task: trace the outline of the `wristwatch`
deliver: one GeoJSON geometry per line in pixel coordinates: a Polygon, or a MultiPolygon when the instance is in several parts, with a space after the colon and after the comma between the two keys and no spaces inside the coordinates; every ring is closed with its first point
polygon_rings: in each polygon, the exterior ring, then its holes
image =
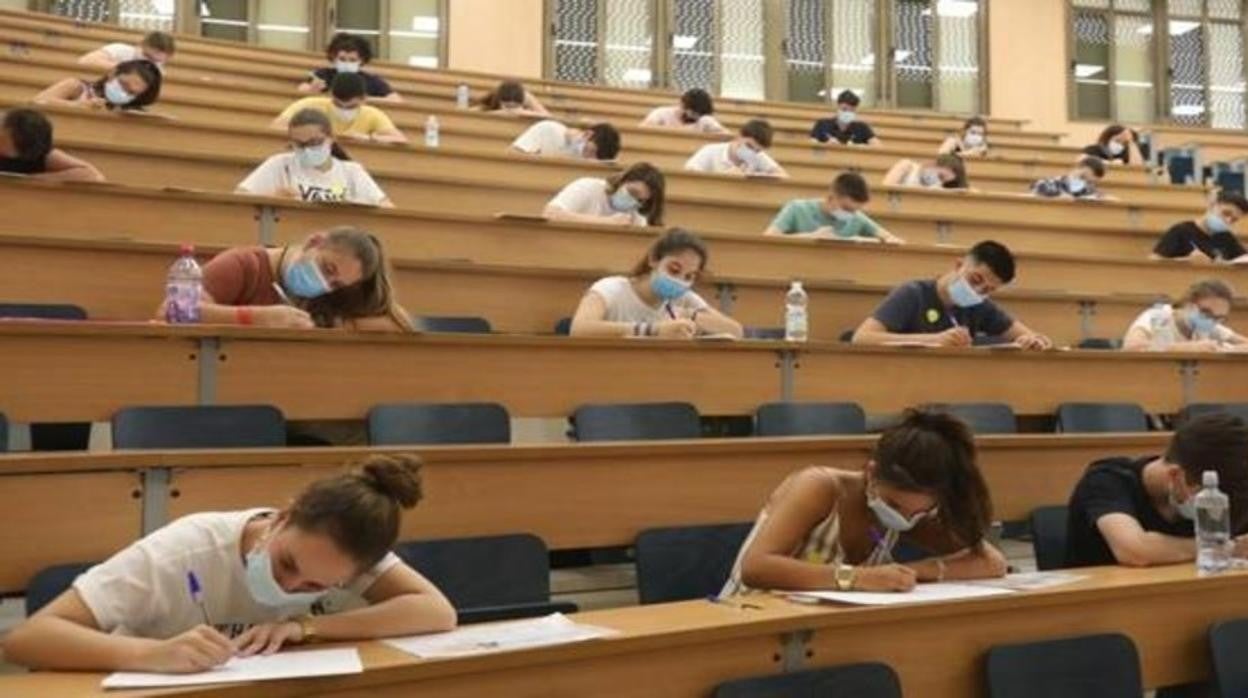
{"type": "Polygon", "coordinates": [[[300,644],[306,644],[316,641],[317,637],[317,633],[315,627],[312,622],[314,617],[307,615],[295,620],[301,626],[301,633],[300,644]]]}
{"type": "Polygon", "coordinates": [[[852,591],[856,574],[856,568],[852,566],[844,564],[838,564],[835,571],[835,586],[838,591],[852,591]]]}

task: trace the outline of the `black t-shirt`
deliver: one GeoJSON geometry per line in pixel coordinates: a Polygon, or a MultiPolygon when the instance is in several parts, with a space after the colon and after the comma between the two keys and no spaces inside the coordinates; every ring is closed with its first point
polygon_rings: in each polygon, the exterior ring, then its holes
{"type": "Polygon", "coordinates": [[[42,173],[46,171],[46,158],[42,160],[27,160],[14,158],[0,157],[0,172],[25,175],[38,174],[42,173]]]}
{"type": "MultiPolygon", "coordinates": [[[[391,94],[393,90],[384,79],[374,74],[361,70],[358,74],[365,79],[366,87],[366,94],[370,97],[383,97],[391,94]]],[[[336,68],[324,67],[312,72],[316,77],[325,83],[326,87],[322,92],[327,92],[337,74],[336,68]]]]}
{"type": "Polygon", "coordinates": [[[1126,514],[1136,519],[1145,531],[1177,537],[1194,537],[1194,526],[1192,522],[1182,518],[1172,521],[1163,518],[1154,505],[1142,482],[1142,470],[1155,456],[1137,458],[1117,457],[1099,460],[1091,464],[1077,484],[1068,504],[1068,521],[1066,563],[1071,567],[1110,565],[1118,563],[1097,525],[1097,520],[1106,515],[1116,513],[1126,514]]]}
{"type": "Polygon", "coordinates": [[[1233,260],[1245,254],[1246,250],[1233,233],[1206,233],[1193,221],[1185,221],[1171,227],[1155,245],[1153,252],[1159,256],[1166,258],[1181,258],[1190,255],[1194,249],[1198,249],[1204,254],[1212,259],[1233,260]]]}
{"type": "Polygon", "coordinates": [[[1124,164],[1129,164],[1130,160],[1130,152],[1129,148],[1124,147],[1123,151],[1117,156],[1111,155],[1106,148],[1097,143],[1084,147],[1082,152],[1087,155],[1091,155],[1106,161],[1111,161],[1116,160],[1124,164]]]}
{"type": "Polygon", "coordinates": [[[859,144],[868,144],[875,136],[873,129],[867,123],[860,121],[853,121],[847,127],[842,128],[838,120],[834,118],[824,118],[816,121],[810,133],[810,137],[822,143],[826,143],[831,140],[835,140],[842,144],[850,143],[859,144]]]}
{"type": "Polygon", "coordinates": [[[938,296],[934,279],[908,282],[895,288],[877,308],[872,315],[891,333],[906,334],[938,333],[953,328],[953,318],[974,337],[994,337],[1004,334],[1014,323],[1013,318],[988,299],[978,305],[968,308],[946,307],[938,296]]]}

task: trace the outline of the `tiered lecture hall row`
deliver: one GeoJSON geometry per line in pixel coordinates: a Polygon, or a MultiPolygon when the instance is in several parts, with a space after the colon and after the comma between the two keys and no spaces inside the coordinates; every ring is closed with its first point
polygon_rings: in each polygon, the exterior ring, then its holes
{"type": "MultiPolygon", "coordinates": [[[[318,57],[183,37],[157,109],[176,121],[49,107],[61,147],[90,160],[109,176],[107,186],[3,181],[1,302],[68,302],[84,308],[92,322],[0,325],[5,390],[1,409],[13,423],[104,421],[135,405],[274,404],[289,419],[363,419],[375,405],[391,402],[498,402],[514,417],[567,417],[583,403],[685,401],[704,415],[752,415],[760,405],[784,400],[853,402],[878,415],[925,403],[1001,402],[1020,415],[1052,415],[1069,402],[1127,402],[1167,416],[1195,403],[1241,401],[1248,381],[1236,356],[1067,350],[1044,353],[864,348],[837,343],[897,282],[940,274],[978,239],[997,238],[1019,253],[1020,276],[1002,304],[1065,347],[1092,337],[1116,337],[1156,295],[1176,293],[1208,270],[1145,260],[1159,231],[1205,206],[1206,190],[1159,183],[1143,166],[1116,168],[1104,187],[1121,201],[1089,204],[1021,198],[1031,180],[1067,171],[1076,151],[1015,121],[991,119],[995,158],[969,163],[973,194],[873,186],[872,215],[912,244],[900,247],[763,238],[760,234],[785,199],[822,196],[836,171],[857,167],[874,185],[896,158],[927,157],[961,120],[932,114],[872,112],[885,147],[867,150],[812,147],[805,135],[818,107],[720,100],[720,118],[731,128],[761,113],[779,130],[773,154],[792,174],[790,181],[742,180],[683,172],[684,158],[713,137],[632,126],[665,95],[536,81],[529,84],[561,120],[613,120],[625,139],[621,162],[652,161],[669,176],[669,222],[696,230],[711,246],[712,271],[700,291],[750,327],[777,327],[789,279],[801,278],[810,290],[812,341],[720,344],[589,340],[550,336],[593,279],[629,268],[655,232],[533,220],[553,192],[575,177],[613,172],[613,165],[510,156],[505,147],[530,122],[454,109],[455,86],[488,89],[499,77],[374,65],[407,100],[384,107],[414,139],[431,113],[441,122],[441,147],[349,145],[398,205],[395,210],[321,206],[230,194],[255,163],[286,146],[284,135],[266,128],[318,57]],[[415,315],[486,316],[496,335],[377,336],[148,323],[177,246],[189,238],[203,259],[230,245],[294,243],[318,228],[355,223],[379,234],[395,260],[400,298],[415,315]]],[[[1005,642],[1102,631],[1125,632],[1140,648],[1146,685],[1171,685],[1210,676],[1203,639],[1210,622],[1246,613],[1241,576],[1197,580],[1187,568],[1147,571],[1092,569],[1085,580],[1059,589],[963,605],[847,612],[767,600],[756,613],[697,601],[588,612],[577,618],[623,631],[609,641],[441,662],[421,662],[368,642],[363,676],[230,689],[221,695],[401,695],[417,689],[438,695],[705,695],[723,679],[862,660],[886,661],[900,674],[908,696],[980,696],[980,659],[988,647],[1005,642]]],[[[860,468],[874,441],[864,436],[424,447],[427,498],[405,522],[404,539],[534,533],[555,550],[629,545],[647,528],[749,521],[783,475],[809,462],[860,468]]],[[[1,534],[0,593],[20,593],[37,570],[59,563],[100,559],[180,514],[272,503],[366,448],[272,449],[17,453],[0,459],[0,499],[9,516],[1,534]]],[[[1001,521],[1022,521],[1037,507],[1063,503],[1085,464],[1103,455],[1158,452],[1167,433],[983,435],[981,458],[1001,521]]],[[[0,108],[14,107],[54,80],[80,73],[75,57],[108,41],[136,41],[131,31],[0,11],[0,40],[15,48],[1,57],[0,108]]],[[[0,678],[0,694],[85,695],[98,690],[98,676],[36,675],[0,678]]],[[[1164,138],[1237,145],[1229,135],[1175,132],[1164,138]]],[[[1217,274],[1243,288],[1245,272],[1229,266],[1217,274]]]]}

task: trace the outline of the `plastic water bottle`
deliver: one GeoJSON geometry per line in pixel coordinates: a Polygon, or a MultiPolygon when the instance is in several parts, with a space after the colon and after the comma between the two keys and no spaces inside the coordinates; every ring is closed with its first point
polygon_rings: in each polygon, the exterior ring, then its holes
{"type": "Polygon", "coordinates": [[[808,337],[808,295],[804,290],[800,281],[792,281],[785,298],[785,341],[806,342],[808,337]]]}
{"type": "Polygon", "coordinates": [[[440,143],[439,123],[436,116],[431,115],[426,119],[424,132],[425,138],[425,145],[430,148],[438,148],[440,143]]]}
{"type": "Polygon", "coordinates": [[[174,324],[198,323],[200,319],[200,303],[202,287],[202,271],[194,256],[194,246],[189,244],[183,244],[180,250],[180,256],[171,266],[167,275],[166,296],[166,322],[174,324]]]}
{"type": "Polygon", "coordinates": [[[462,83],[458,85],[456,92],[456,105],[458,109],[468,109],[470,97],[469,88],[467,84],[462,83]]]}
{"type": "Polygon", "coordinates": [[[1230,563],[1230,510],[1229,497],[1218,489],[1218,474],[1215,470],[1203,471],[1202,480],[1202,489],[1195,496],[1196,515],[1195,526],[1197,542],[1197,570],[1200,575],[1211,575],[1227,570],[1230,563]]]}
{"type": "Polygon", "coordinates": [[[1152,311],[1150,315],[1150,325],[1151,339],[1150,348],[1154,351],[1167,351],[1177,340],[1177,329],[1174,322],[1172,306],[1164,301],[1159,301],[1152,306],[1152,311]]]}

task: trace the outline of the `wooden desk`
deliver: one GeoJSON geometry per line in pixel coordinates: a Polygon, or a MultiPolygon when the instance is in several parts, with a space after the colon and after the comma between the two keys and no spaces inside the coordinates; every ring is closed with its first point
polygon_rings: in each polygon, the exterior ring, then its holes
{"type": "MultiPolygon", "coordinates": [[[[978,698],[985,695],[983,657],[991,646],[1102,632],[1122,632],[1139,647],[1145,687],[1153,688],[1209,678],[1207,631],[1212,623],[1246,614],[1248,575],[1239,572],[1199,579],[1190,565],[1148,569],[1088,568],[1082,581],[1049,589],[959,602],[900,607],[852,608],[793,604],[778,598],[760,598],[761,611],[696,601],[574,614],[575,620],[617,629],[621,635],[593,642],[446,660],[419,660],[372,641],[360,645],[365,671],[362,675],[168,691],[127,691],[127,696],[226,696],[233,698],[300,696],[389,696],[432,695],[451,698],[503,695],[525,698],[543,696],[628,696],[704,698],[720,681],[866,660],[886,662],[899,673],[904,694],[926,698],[978,698]],[[786,666],[781,660],[786,647],[797,658],[786,666]]],[[[36,674],[0,678],[0,692],[51,698],[105,695],[99,686],[102,674],[36,674]]]]}
{"type": "MultiPolygon", "coordinates": [[[[627,546],[646,528],[753,520],[770,492],[791,472],[812,463],[856,470],[869,458],[876,437],[856,437],[743,438],[648,442],[351,448],[176,450],[17,454],[0,455],[0,508],[17,513],[0,533],[0,594],[20,591],[35,572],[50,565],[105,558],[150,530],[189,513],[269,506],[286,501],[304,486],[372,452],[417,452],[423,458],[423,501],[403,518],[403,540],[530,532],[554,549],[627,546]],[[149,512],[167,512],[167,517],[140,519],[145,502],[149,512]],[[152,471],[165,471],[161,484],[148,485],[152,471]],[[556,492],[575,492],[575,497],[551,496],[556,492]]],[[[1119,435],[1035,435],[978,437],[979,461],[993,497],[996,519],[1021,522],[1037,507],[1064,503],[1089,462],[1109,456],[1158,454],[1165,449],[1169,433],[1119,435]]]]}

